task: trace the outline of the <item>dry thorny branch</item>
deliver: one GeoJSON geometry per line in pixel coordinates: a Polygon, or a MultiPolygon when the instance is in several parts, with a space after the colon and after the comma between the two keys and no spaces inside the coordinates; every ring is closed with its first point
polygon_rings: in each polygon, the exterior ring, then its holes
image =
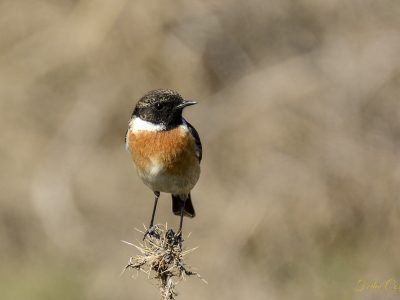
{"type": "MultiPolygon", "coordinates": [[[[198,273],[190,270],[190,266],[184,262],[184,257],[196,249],[183,250],[183,240],[181,236],[176,234],[172,229],[168,229],[166,225],[155,225],[145,237],[144,240],[137,245],[124,241],[123,242],[136,248],[140,253],[135,256],[130,258],[129,263],[124,269],[133,269],[138,272],[141,271],[147,274],[149,279],[155,279],[159,288],[163,300],[175,300],[177,295],[176,285],[187,277],[194,275],[207,283],[198,273]]],[[[144,234],[144,232],[138,231],[144,234]]]]}

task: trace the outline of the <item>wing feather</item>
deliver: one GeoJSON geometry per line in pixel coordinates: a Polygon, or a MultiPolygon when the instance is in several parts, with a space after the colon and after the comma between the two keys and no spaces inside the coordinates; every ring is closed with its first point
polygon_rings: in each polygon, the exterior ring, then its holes
{"type": "Polygon", "coordinates": [[[196,149],[196,153],[197,157],[199,160],[200,163],[202,159],[202,145],[199,134],[198,133],[194,127],[188,122],[185,120],[184,120],[189,130],[195,141],[196,149]]]}

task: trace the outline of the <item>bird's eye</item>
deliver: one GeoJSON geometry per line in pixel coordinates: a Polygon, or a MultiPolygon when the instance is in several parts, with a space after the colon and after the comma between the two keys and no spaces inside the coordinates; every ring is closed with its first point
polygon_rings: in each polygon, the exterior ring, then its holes
{"type": "Polygon", "coordinates": [[[157,110],[161,110],[163,108],[163,104],[161,103],[157,103],[156,102],[155,107],[157,110]]]}

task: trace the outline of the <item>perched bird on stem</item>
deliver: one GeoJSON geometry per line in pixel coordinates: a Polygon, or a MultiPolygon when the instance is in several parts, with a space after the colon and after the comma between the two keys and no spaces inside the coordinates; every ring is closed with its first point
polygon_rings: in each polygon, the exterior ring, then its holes
{"type": "Polygon", "coordinates": [[[139,177],[155,194],[154,206],[149,227],[145,236],[152,230],[158,200],[161,192],[172,194],[172,209],[174,214],[180,216],[180,222],[178,234],[182,233],[183,216],[194,218],[195,214],[190,193],[200,177],[200,164],[202,157],[202,147],[199,135],[193,126],[182,117],[183,108],[196,104],[198,102],[185,100],[175,91],[167,89],[159,89],[148,92],[139,100],[134,109],[126,136],[126,147],[130,152],[139,177]]]}

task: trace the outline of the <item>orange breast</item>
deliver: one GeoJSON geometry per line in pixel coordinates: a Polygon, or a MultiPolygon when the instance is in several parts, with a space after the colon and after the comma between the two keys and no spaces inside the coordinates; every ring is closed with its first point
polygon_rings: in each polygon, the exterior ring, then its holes
{"type": "Polygon", "coordinates": [[[178,128],[172,130],[155,132],[145,131],[134,132],[129,132],[127,138],[128,148],[137,167],[142,171],[149,172],[153,162],[157,161],[161,163],[166,173],[173,175],[185,175],[189,170],[193,164],[199,164],[195,152],[195,144],[193,139],[189,132],[179,126],[178,128]]]}

